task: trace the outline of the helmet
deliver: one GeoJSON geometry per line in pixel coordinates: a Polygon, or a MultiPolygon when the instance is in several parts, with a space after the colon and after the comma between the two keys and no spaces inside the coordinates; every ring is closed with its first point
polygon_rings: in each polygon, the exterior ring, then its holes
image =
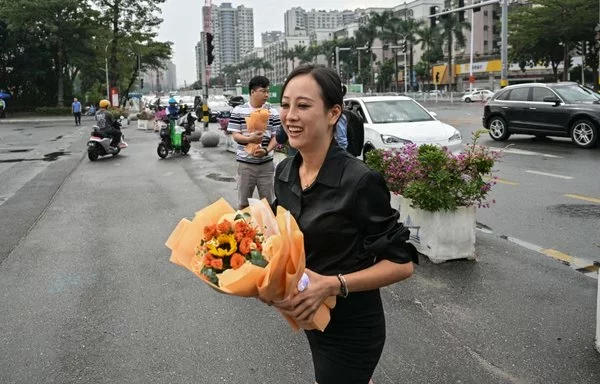
{"type": "Polygon", "coordinates": [[[111,106],[109,105],[111,105],[109,101],[105,99],[104,99],[99,102],[99,107],[102,108],[107,108],[111,106]]]}
{"type": "Polygon", "coordinates": [[[175,104],[178,102],[174,99],[176,98],[171,97],[168,101],[169,104],[175,104]]]}

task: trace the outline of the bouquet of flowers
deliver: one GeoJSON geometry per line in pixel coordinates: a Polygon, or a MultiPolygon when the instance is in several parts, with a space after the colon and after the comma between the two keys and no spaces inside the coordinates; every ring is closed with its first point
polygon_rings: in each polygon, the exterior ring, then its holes
{"type": "MultiPolygon", "coordinates": [[[[235,211],[223,198],[211,205],[197,212],[193,220],[182,219],[166,242],[166,246],[172,250],[170,261],[184,267],[192,272],[212,288],[222,293],[246,297],[261,297],[269,301],[278,301],[305,288],[309,283],[304,273],[305,265],[304,240],[303,235],[291,214],[280,206],[275,216],[266,201],[250,199],[250,206],[243,211],[235,211]]],[[[310,328],[324,330],[330,320],[329,309],[335,307],[335,297],[331,297],[318,309],[310,328]]],[[[299,326],[293,319],[284,316],[294,330],[298,330],[299,326]]]]}
{"type": "MultiPolygon", "coordinates": [[[[252,133],[255,132],[265,132],[268,124],[269,115],[269,111],[266,109],[259,109],[252,112],[250,116],[245,119],[248,131],[252,133]]],[[[261,143],[250,143],[245,145],[245,149],[248,153],[253,154],[256,149],[261,147],[261,143]]]]}

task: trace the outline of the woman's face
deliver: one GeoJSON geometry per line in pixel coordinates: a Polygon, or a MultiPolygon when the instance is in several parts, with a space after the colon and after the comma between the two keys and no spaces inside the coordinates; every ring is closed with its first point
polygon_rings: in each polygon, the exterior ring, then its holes
{"type": "Polygon", "coordinates": [[[331,109],[327,110],[322,99],[321,90],[318,84],[310,74],[299,75],[290,80],[285,89],[282,99],[280,110],[281,121],[289,138],[289,144],[300,151],[308,149],[315,145],[326,143],[328,145],[331,138],[332,130],[330,129],[336,122],[341,112],[340,106],[335,106],[331,109]]]}

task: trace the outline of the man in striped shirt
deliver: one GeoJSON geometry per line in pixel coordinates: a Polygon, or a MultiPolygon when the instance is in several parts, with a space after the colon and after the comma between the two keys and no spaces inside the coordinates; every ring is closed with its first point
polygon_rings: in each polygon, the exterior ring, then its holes
{"type": "Polygon", "coordinates": [[[243,209],[249,205],[248,200],[253,195],[255,188],[258,188],[259,198],[265,198],[270,204],[273,200],[273,182],[274,174],[273,155],[272,151],[276,145],[275,135],[281,124],[278,111],[267,103],[269,96],[269,80],[263,76],[256,76],[250,80],[249,85],[250,99],[248,103],[237,106],[232,110],[227,129],[232,135],[237,144],[236,153],[236,160],[238,164],[238,209],[243,209]],[[249,132],[245,120],[254,111],[259,109],[267,109],[269,113],[267,128],[264,132],[249,132]],[[253,153],[247,153],[245,146],[250,143],[261,144],[253,153]]]}

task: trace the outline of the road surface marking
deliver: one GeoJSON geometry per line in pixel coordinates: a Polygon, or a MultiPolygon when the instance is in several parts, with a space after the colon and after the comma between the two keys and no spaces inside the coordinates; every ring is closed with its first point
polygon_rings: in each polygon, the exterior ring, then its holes
{"type": "Polygon", "coordinates": [[[501,151],[504,153],[507,153],[524,155],[533,156],[540,156],[552,158],[561,158],[560,156],[531,151],[522,150],[514,148],[507,148],[501,151]]]}
{"type": "Polygon", "coordinates": [[[598,204],[600,204],[600,199],[590,197],[574,194],[566,194],[563,196],[567,197],[581,200],[598,204]]]}
{"type": "Polygon", "coordinates": [[[498,178],[494,179],[490,177],[484,177],[484,180],[487,182],[494,180],[495,182],[504,184],[516,186],[520,183],[498,178]]]}
{"type": "Polygon", "coordinates": [[[477,223],[476,229],[481,232],[494,235],[527,249],[548,257],[555,259],[577,271],[591,278],[598,279],[598,272],[600,269],[600,262],[593,261],[569,255],[554,249],[544,248],[520,239],[509,236],[495,234],[492,229],[480,223],[477,223]]]}
{"type": "Polygon", "coordinates": [[[530,170],[527,170],[524,172],[528,173],[546,176],[564,179],[573,179],[573,177],[560,175],[556,174],[542,172],[530,170]]]}

